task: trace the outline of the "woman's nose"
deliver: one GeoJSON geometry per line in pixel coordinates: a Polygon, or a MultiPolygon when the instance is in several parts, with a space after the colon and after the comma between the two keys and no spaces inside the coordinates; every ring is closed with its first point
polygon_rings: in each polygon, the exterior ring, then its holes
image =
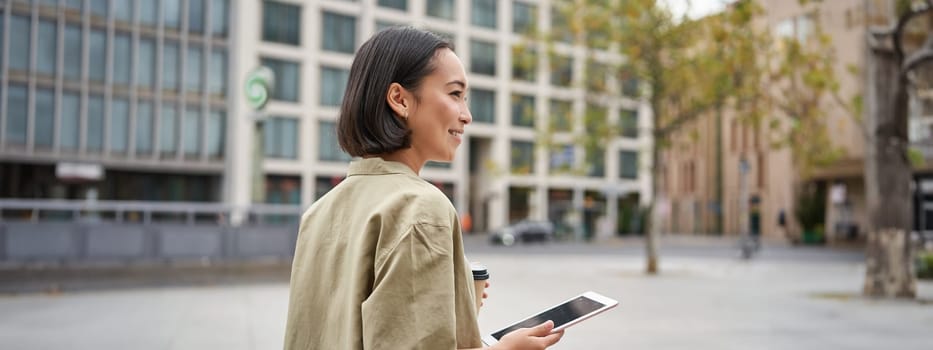
{"type": "Polygon", "coordinates": [[[461,112],[459,118],[462,123],[466,124],[470,124],[472,121],[472,116],[469,110],[470,109],[466,109],[462,112],[461,112]]]}

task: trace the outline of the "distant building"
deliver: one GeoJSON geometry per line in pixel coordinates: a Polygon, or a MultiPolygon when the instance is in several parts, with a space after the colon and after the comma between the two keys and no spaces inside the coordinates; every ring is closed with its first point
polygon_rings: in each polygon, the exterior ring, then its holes
{"type": "Polygon", "coordinates": [[[552,16],[550,1],[442,0],[315,1],[155,0],[82,0],[0,1],[0,48],[0,198],[85,198],[91,192],[106,200],[203,201],[245,206],[251,203],[253,113],[243,97],[246,75],[261,64],[274,70],[276,77],[274,95],[265,110],[264,145],[265,202],[309,205],[338,183],[345,174],[349,157],[338,148],[334,128],[354,51],[371,34],[388,26],[415,24],[452,39],[473,84],[469,96],[474,122],[454,164],[428,166],[421,174],[446,192],[460,212],[471,212],[475,229],[488,230],[522,218],[565,220],[582,211],[589,197],[615,228],[623,208],[633,208],[648,201],[649,173],[640,153],[649,150],[651,136],[636,129],[648,129],[646,104],[634,97],[619,97],[590,105],[637,131],[607,145],[603,154],[585,156],[581,148],[569,145],[570,135],[556,136],[569,144],[554,150],[535,147],[539,130],[553,123],[572,131],[583,126],[559,122],[573,112],[582,113],[588,106],[578,85],[586,56],[570,48],[565,59],[546,66],[548,56],[531,52],[534,69],[512,65],[512,45],[539,20],[545,30],[552,16]],[[584,176],[566,172],[585,159],[592,165],[584,176]]]}
{"type": "MultiPolygon", "coordinates": [[[[663,178],[670,193],[671,217],[667,230],[678,232],[715,232],[715,211],[723,210],[723,232],[730,234],[746,232],[755,220],[765,236],[778,236],[783,234],[778,225],[779,213],[783,210],[793,238],[799,237],[800,231],[794,212],[797,205],[794,184],[817,186],[825,204],[824,230],[828,241],[863,238],[868,224],[864,183],[865,135],[857,119],[864,120],[865,116],[853,116],[834,102],[826,101],[831,143],[844,150],[844,155],[833,165],[817,169],[803,178],[793,164],[791,152],[785,148],[774,148],[768,140],[768,125],[763,125],[758,129],[740,122],[728,112],[719,126],[711,115],[701,118],[684,130],[697,130],[700,137],[696,147],[672,149],[664,154],[666,167],[663,178]],[[717,203],[715,185],[716,170],[715,131],[718,126],[722,135],[723,203],[717,203]],[[741,199],[742,159],[747,165],[745,177],[747,197],[741,199]],[[748,203],[743,214],[741,201],[748,203]]],[[[869,24],[887,23],[894,9],[878,8],[873,2],[846,0],[799,5],[796,1],[765,0],[760,2],[767,11],[762,25],[766,25],[776,37],[811,41],[818,27],[832,38],[837,68],[835,73],[840,82],[840,96],[847,97],[865,93],[866,33],[869,24]],[[862,73],[849,73],[849,66],[858,68],[862,73]]],[[[912,94],[911,106],[910,137],[914,148],[921,151],[925,159],[933,159],[933,137],[930,131],[933,124],[933,96],[928,89],[912,94]]],[[[927,198],[933,199],[933,182],[924,179],[933,173],[929,160],[926,165],[915,170],[918,183],[918,204],[927,198]]],[[[917,211],[918,225],[925,215],[917,211]]],[[[933,215],[927,221],[927,227],[933,227],[933,215]]],[[[933,81],[927,73],[927,81],[933,81]]]]}

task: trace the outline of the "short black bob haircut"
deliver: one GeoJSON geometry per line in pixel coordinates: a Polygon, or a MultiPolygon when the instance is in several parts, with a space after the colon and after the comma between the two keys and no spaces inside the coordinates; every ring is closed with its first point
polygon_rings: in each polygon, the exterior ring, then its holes
{"type": "Polygon", "coordinates": [[[350,155],[356,157],[386,154],[399,150],[409,148],[411,143],[411,130],[391,108],[386,100],[389,86],[393,83],[398,83],[406,89],[416,92],[425,77],[433,72],[435,68],[434,58],[438,50],[445,48],[453,50],[453,46],[450,42],[431,32],[411,27],[392,27],[376,34],[361,46],[353,61],[337,124],[337,135],[340,147],[350,155]]]}

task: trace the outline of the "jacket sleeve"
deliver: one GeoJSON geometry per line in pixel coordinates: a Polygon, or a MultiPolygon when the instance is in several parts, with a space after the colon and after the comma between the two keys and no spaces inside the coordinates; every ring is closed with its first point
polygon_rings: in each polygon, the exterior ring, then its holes
{"type": "Polygon", "coordinates": [[[379,349],[418,349],[439,350],[456,348],[455,290],[452,233],[450,227],[422,223],[413,225],[406,234],[402,235],[395,247],[376,257],[373,288],[371,294],[362,304],[362,320],[363,348],[368,350],[379,349]]]}

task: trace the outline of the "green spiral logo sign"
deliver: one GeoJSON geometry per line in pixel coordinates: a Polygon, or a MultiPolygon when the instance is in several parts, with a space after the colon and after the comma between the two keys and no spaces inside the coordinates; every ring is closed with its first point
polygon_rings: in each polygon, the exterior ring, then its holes
{"type": "Polygon", "coordinates": [[[260,66],[248,74],[245,85],[247,103],[254,109],[258,111],[263,109],[267,103],[272,92],[272,88],[274,85],[274,72],[269,68],[264,66],[260,66]]]}

